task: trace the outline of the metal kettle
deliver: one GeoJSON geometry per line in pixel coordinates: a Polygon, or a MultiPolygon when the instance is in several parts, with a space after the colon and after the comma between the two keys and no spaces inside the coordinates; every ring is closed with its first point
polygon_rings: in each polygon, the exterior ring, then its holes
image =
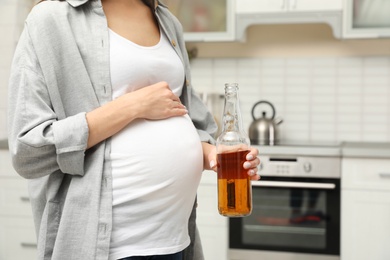
{"type": "Polygon", "coordinates": [[[263,145],[275,145],[278,141],[278,125],[282,123],[283,121],[281,118],[275,119],[276,112],[274,106],[269,102],[264,100],[258,102],[253,106],[252,111],[252,116],[254,121],[251,124],[249,128],[249,137],[252,144],[263,145]],[[254,114],[256,106],[261,104],[266,104],[270,106],[272,110],[272,116],[268,118],[266,114],[266,111],[262,111],[262,118],[256,118],[254,114]]]}

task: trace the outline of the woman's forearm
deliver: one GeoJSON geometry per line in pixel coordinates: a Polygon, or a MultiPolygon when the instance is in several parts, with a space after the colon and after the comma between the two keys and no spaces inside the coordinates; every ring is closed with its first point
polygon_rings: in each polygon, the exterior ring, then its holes
{"type": "Polygon", "coordinates": [[[89,148],[110,137],[118,132],[137,117],[137,110],[130,107],[135,103],[128,101],[129,97],[125,95],[100,107],[86,114],[89,130],[89,134],[87,148],[89,148]]]}

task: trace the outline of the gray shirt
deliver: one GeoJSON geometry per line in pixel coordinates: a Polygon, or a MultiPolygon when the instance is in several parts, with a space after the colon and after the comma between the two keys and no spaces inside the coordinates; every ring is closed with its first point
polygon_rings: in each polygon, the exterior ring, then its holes
{"type": "MultiPolygon", "coordinates": [[[[9,86],[9,146],[15,170],[23,177],[29,179],[29,189],[38,241],[38,259],[108,259],[112,219],[112,193],[110,165],[103,160],[111,152],[109,139],[87,150],[88,128],[85,113],[111,101],[111,84],[109,66],[109,43],[107,22],[100,0],[67,0],[66,2],[52,1],[45,1],[34,7],[27,19],[14,56],[9,86]]],[[[155,9],[156,18],[182,61],[185,69],[185,79],[181,100],[186,107],[202,141],[211,143],[217,128],[212,117],[191,86],[190,68],[180,23],[163,5],[159,4],[155,9]]],[[[194,234],[195,213],[190,220],[192,239],[194,234]]]]}

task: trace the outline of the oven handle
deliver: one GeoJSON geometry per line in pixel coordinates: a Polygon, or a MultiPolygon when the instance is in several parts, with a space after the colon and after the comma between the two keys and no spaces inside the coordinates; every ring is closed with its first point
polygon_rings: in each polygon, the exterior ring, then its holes
{"type": "Polygon", "coordinates": [[[318,183],[298,182],[293,182],[273,181],[263,181],[259,180],[261,181],[252,181],[252,186],[261,187],[272,187],[293,188],[299,188],[320,189],[327,189],[329,190],[337,188],[335,187],[337,186],[333,183],[318,183]]]}

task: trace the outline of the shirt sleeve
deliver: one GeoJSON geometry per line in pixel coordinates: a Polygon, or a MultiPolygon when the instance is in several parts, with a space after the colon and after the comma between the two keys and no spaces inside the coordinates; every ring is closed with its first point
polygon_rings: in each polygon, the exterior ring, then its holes
{"type": "Polygon", "coordinates": [[[185,102],[188,109],[190,117],[199,135],[202,142],[207,142],[211,144],[215,144],[215,140],[218,127],[215,121],[213,116],[210,112],[207,107],[196,93],[191,86],[187,86],[186,91],[190,91],[189,95],[190,101],[185,102]]]}
{"type": "Polygon", "coordinates": [[[14,168],[22,177],[30,179],[45,176],[58,171],[74,175],[84,175],[84,156],[88,138],[88,126],[84,112],[59,120],[57,115],[53,108],[50,95],[31,40],[26,26],[19,40],[14,56],[9,83],[8,126],[9,147],[14,168]]]}

